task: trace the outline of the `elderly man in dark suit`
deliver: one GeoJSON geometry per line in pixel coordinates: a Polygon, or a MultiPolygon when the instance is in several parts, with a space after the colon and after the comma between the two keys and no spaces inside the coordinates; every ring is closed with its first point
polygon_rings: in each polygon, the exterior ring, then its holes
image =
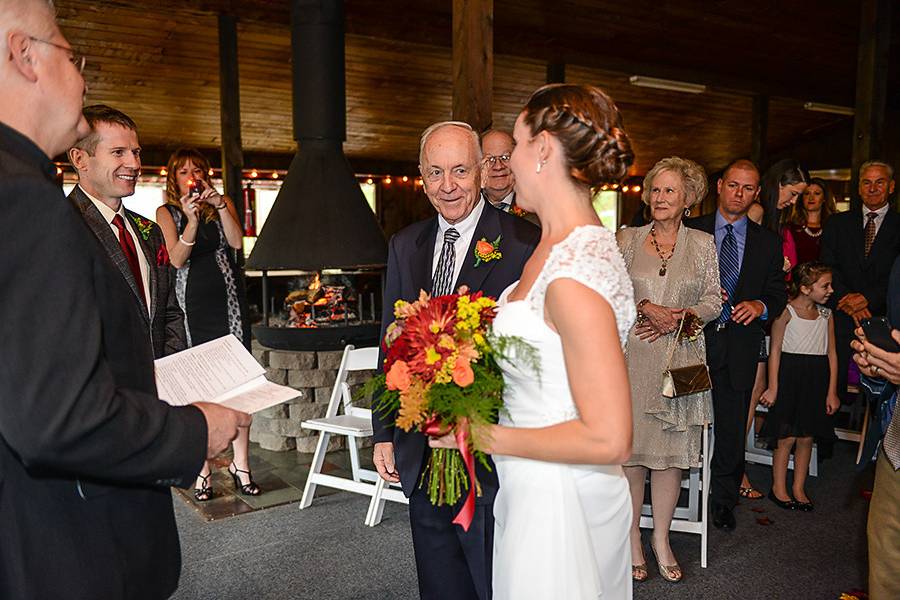
{"type": "Polygon", "coordinates": [[[0,373],[0,599],[160,599],[176,590],[180,569],[180,553],[169,485],[191,485],[205,457],[218,455],[237,434],[238,426],[249,426],[249,416],[216,405],[170,406],[157,399],[152,354],[141,312],[129,286],[62,193],[50,158],[65,151],[90,130],[80,111],[85,88],[81,73],[84,63],[59,30],[48,0],[0,0],[0,195],[6,227],[0,242],[0,287],[0,333],[5,349],[0,373]]]}
{"type": "MultiPolygon", "coordinates": [[[[390,240],[381,336],[394,319],[393,307],[396,300],[416,300],[421,289],[436,295],[452,293],[462,285],[494,297],[519,278],[523,267],[540,238],[540,230],[529,222],[508,214],[484,201],[479,194],[481,155],[477,135],[468,124],[453,121],[433,124],[421,136],[419,164],[427,197],[438,214],[401,230],[390,240]],[[481,239],[499,242],[502,258],[476,266],[475,245],[481,239]]],[[[435,507],[430,504],[426,490],[420,488],[419,481],[430,450],[425,435],[414,431],[407,433],[393,426],[395,415],[376,414],[372,415],[375,434],[374,461],[378,472],[386,481],[401,484],[409,502],[410,517],[421,597],[427,599],[488,600],[491,596],[493,520],[492,506],[498,485],[496,474],[476,464],[483,495],[477,499],[475,516],[467,533],[451,522],[459,507],[435,507]]]]}
{"type": "Polygon", "coordinates": [[[737,526],[733,512],[744,471],[745,424],[756,371],[759,348],[764,336],[763,321],[778,317],[785,308],[787,296],[784,280],[782,242],[778,235],[748,220],[747,212],[759,193],[760,172],[749,160],[737,160],[727,167],[717,184],[717,209],[714,213],[688,221],[687,225],[714,235],[719,257],[720,280],[727,297],[720,317],[706,326],[707,358],[712,384],[715,442],[711,465],[711,505],[714,527],[730,530],[737,526]]]}
{"type": "Polygon", "coordinates": [[[141,167],[140,150],[135,122],[124,113],[104,105],[94,105],[84,109],[83,113],[92,131],[69,151],[69,158],[79,177],[79,183],[69,195],[69,199],[76,207],[134,293],[135,300],[143,310],[155,358],[182,351],[186,346],[183,312],[178,305],[174,284],[174,270],[170,264],[162,232],[157,224],[125,208],[121,199],[133,195],[141,167]]]}
{"type": "Polygon", "coordinates": [[[893,167],[881,161],[868,161],[861,166],[859,174],[859,192],[863,207],[834,215],[827,221],[823,231],[821,260],[833,268],[833,294],[832,303],[836,305],[835,318],[836,347],[838,358],[838,390],[842,394],[846,391],[851,339],[858,320],[872,316],[885,314],[888,279],[895,259],[900,253],[900,216],[890,207],[889,198],[894,190],[893,167]]]}

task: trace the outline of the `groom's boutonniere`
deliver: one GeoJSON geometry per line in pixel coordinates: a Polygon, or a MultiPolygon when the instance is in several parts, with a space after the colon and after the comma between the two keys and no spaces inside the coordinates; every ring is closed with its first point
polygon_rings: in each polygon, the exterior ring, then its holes
{"type": "Polygon", "coordinates": [[[492,242],[483,237],[476,243],[474,251],[476,259],[474,266],[476,269],[483,261],[484,263],[502,258],[502,254],[500,251],[499,245],[502,235],[498,235],[498,237],[492,242]]]}
{"type": "Polygon", "coordinates": [[[148,241],[149,237],[152,230],[153,223],[150,221],[139,216],[133,216],[133,220],[137,227],[144,241],[148,241]]]}

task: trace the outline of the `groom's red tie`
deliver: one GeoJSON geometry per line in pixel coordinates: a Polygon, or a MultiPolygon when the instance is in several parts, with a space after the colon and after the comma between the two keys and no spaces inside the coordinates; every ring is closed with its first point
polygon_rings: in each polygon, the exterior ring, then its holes
{"type": "Polygon", "coordinates": [[[135,279],[141,300],[146,305],[146,300],[140,266],[136,249],[134,242],[131,236],[126,230],[124,220],[120,214],[116,214],[111,223],[119,230],[119,243],[135,279]]]}

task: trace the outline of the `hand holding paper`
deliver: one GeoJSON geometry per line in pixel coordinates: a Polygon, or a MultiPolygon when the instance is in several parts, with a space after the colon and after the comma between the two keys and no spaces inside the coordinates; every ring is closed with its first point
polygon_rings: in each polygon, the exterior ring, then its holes
{"type": "Polygon", "coordinates": [[[297,397],[301,393],[294,389],[269,382],[265,377],[265,370],[233,335],[227,335],[155,361],[156,382],[160,398],[172,405],[180,406],[193,403],[208,402],[248,413],[253,413],[297,397]]]}

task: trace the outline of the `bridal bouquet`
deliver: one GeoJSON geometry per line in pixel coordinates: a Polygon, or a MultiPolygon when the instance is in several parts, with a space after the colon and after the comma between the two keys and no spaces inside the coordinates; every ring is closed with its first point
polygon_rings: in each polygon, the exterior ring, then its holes
{"type": "Polygon", "coordinates": [[[431,298],[423,290],[416,302],[397,301],[394,307],[395,321],[386,331],[384,372],[368,383],[364,392],[377,394],[372,408],[384,415],[396,414],[395,425],[405,431],[415,428],[428,436],[440,436],[454,432],[460,450],[433,448],[420,484],[426,487],[432,505],[454,505],[467,489],[466,502],[453,522],[468,530],[474,513],[475,493],[480,494],[480,487],[475,475],[475,459],[489,469],[486,455],[478,449],[475,439],[481,426],[496,422],[502,405],[503,377],[497,365],[495,344],[489,334],[497,302],[479,292],[469,293],[466,287],[461,287],[458,293],[431,298]]]}

